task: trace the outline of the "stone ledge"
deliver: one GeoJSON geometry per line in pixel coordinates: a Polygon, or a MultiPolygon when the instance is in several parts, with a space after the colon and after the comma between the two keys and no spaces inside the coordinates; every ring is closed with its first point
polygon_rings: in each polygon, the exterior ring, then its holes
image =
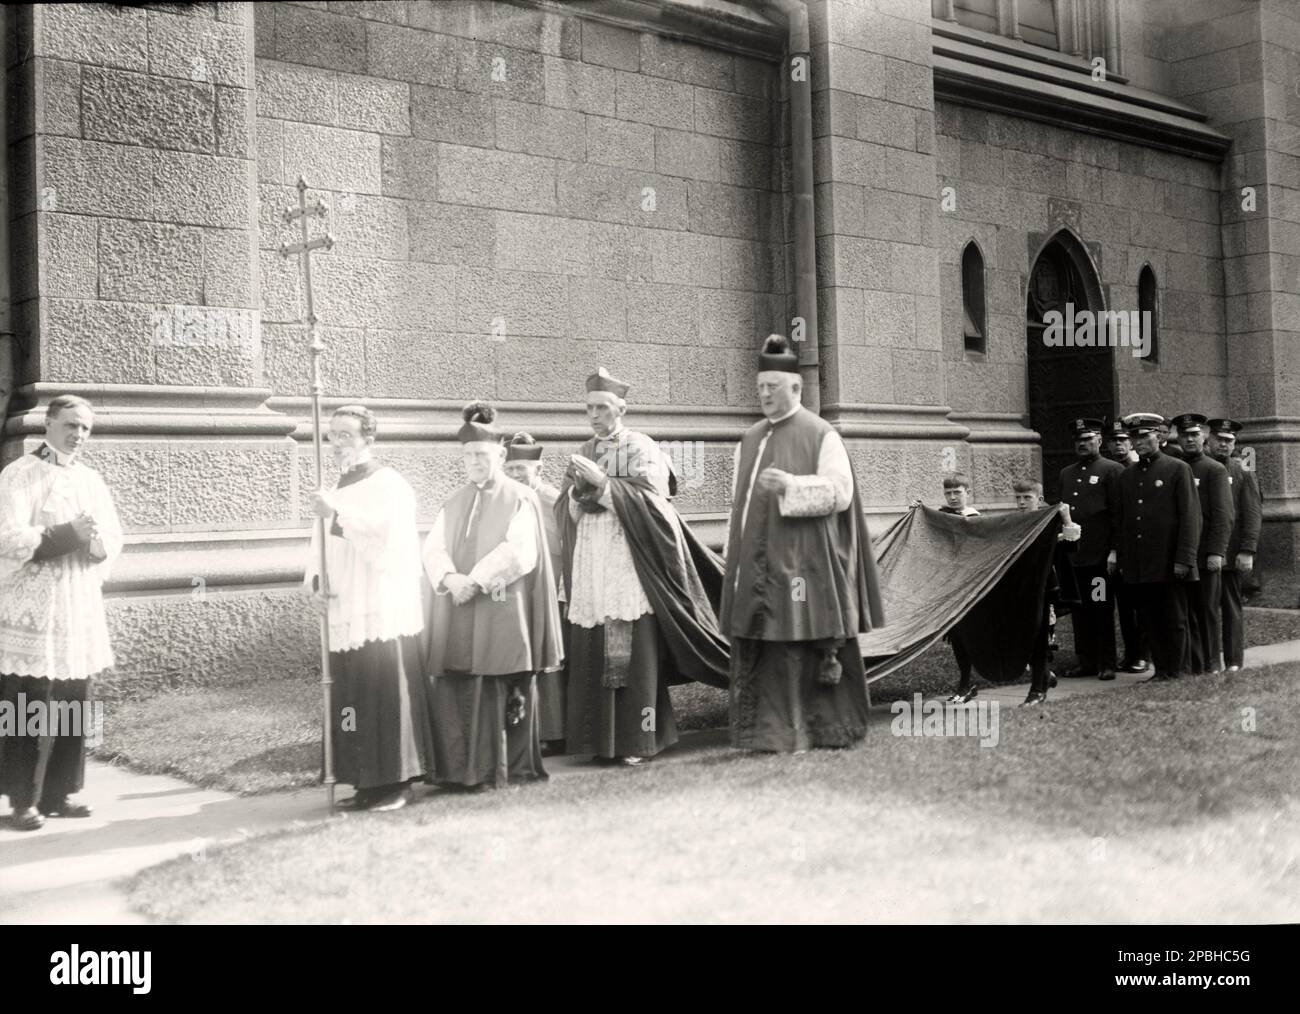
{"type": "Polygon", "coordinates": [[[75,394],[89,399],[95,407],[96,434],[220,435],[285,437],[294,431],[296,423],[266,405],[272,390],[260,388],[197,387],[158,385],[34,383],[22,386],[15,392],[3,430],[4,437],[22,437],[44,433],[44,404],[59,394],[75,394]]]}
{"type": "Polygon", "coordinates": [[[1300,522],[1300,496],[1293,496],[1271,497],[1266,495],[1263,500],[1263,522],[1268,523],[1289,523],[1300,522]]]}
{"type": "MultiPolygon", "coordinates": [[[[345,404],[364,404],[380,416],[382,440],[411,441],[453,440],[462,422],[461,410],[466,402],[443,400],[328,397],[321,400],[322,417],[345,404]]],[[[632,400],[627,415],[628,425],[653,437],[667,439],[693,439],[734,442],[760,417],[757,411],[706,406],[639,405],[632,400]]],[[[497,425],[503,430],[526,429],[539,440],[586,440],[591,434],[578,398],[571,403],[491,401],[498,411],[497,425]]],[[[307,397],[271,397],[267,406],[298,421],[291,434],[299,441],[311,441],[310,401],[307,397]]]]}
{"type": "Polygon", "coordinates": [[[1222,161],[1233,140],[1205,124],[1205,113],[1168,97],[1119,83],[1113,74],[1108,81],[1094,82],[1089,75],[1089,66],[1029,45],[1011,52],[1005,44],[993,45],[988,34],[936,21],[933,28],[934,99],[998,111],[1022,119],[1029,119],[1216,162],[1222,161]]]}
{"type": "Polygon", "coordinates": [[[945,406],[898,405],[842,402],[823,406],[822,415],[844,438],[886,438],[923,441],[962,441],[970,434],[970,428],[950,420],[950,408],[945,406]]]}
{"type": "Polygon", "coordinates": [[[971,444],[1028,444],[1037,445],[1041,443],[1041,435],[1026,425],[1025,415],[1021,413],[951,413],[949,418],[952,422],[965,425],[970,429],[965,441],[971,444]]]}
{"type": "Polygon", "coordinates": [[[600,4],[575,5],[559,0],[510,0],[518,6],[529,6],[631,29],[652,31],[660,35],[678,38],[711,48],[766,59],[781,55],[787,36],[786,29],[744,5],[726,0],[604,0],[600,4]]]}
{"type": "Polygon", "coordinates": [[[1243,428],[1238,437],[1238,446],[1244,446],[1254,443],[1300,443],[1300,417],[1288,416],[1268,416],[1264,417],[1238,417],[1237,421],[1241,422],[1243,428]]]}

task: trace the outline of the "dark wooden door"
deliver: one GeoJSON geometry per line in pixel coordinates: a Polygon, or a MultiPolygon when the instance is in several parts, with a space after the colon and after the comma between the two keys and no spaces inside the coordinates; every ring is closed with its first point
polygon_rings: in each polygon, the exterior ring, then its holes
{"type": "Polygon", "coordinates": [[[1027,298],[1028,394],[1031,427],[1041,435],[1044,495],[1049,502],[1059,501],[1059,471],[1075,460],[1070,422],[1079,417],[1111,418],[1114,411],[1114,351],[1107,347],[1048,347],[1043,340],[1045,314],[1053,309],[1065,314],[1069,303],[1075,309],[1098,310],[1091,303],[1078,268],[1059,242],[1054,242],[1041,253],[1031,274],[1027,298]]]}

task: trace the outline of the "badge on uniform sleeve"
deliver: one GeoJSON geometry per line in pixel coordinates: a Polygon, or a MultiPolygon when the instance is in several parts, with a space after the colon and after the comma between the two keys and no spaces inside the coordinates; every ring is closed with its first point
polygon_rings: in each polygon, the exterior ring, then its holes
{"type": "Polygon", "coordinates": [[[1089,478],[1089,484],[1097,484],[1099,477],[1096,475],[1091,475],[1089,478]]]}
{"type": "Polygon", "coordinates": [[[1158,479],[1154,483],[1156,487],[1160,487],[1163,486],[1163,481],[1158,479]]]}

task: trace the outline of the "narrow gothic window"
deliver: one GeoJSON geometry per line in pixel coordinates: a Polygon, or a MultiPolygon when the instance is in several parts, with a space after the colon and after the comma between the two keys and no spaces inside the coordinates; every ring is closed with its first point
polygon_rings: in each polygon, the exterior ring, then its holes
{"type": "Polygon", "coordinates": [[[1139,275],[1138,288],[1138,309],[1142,312],[1141,321],[1144,328],[1149,327],[1150,351],[1146,361],[1152,363],[1158,362],[1158,350],[1157,285],[1155,275],[1150,266],[1144,266],[1139,275]]]}
{"type": "Polygon", "coordinates": [[[986,353],[986,328],[984,262],[977,245],[972,241],[965,246],[962,257],[962,290],[964,346],[966,352],[986,353]]]}

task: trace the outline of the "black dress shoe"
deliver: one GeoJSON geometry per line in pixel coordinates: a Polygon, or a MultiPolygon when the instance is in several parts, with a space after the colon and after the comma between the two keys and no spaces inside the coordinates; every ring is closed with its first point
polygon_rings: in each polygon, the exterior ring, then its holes
{"type": "Polygon", "coordinates": [[[947,703],[964,704],[970,701],[978,695],[978,687],[971,686],[963,689],[960,686],[957,691],[947,699],[947,703]]]}
{"type": "Polygon", "coordinates": [[[1165,672],[1158,670],[1141,682],[1162,682],[1173,681],[1176,677],[1165,672]]]}
{"type": "Polygon", "coordinates": [[[35,807],[30,807],[20,812],[15,812],[12,817],[12,825],[15,830],[22,831],[33,831],[42,828],[45,823],[45,818],[35,807]]]}
{"type": "Polygon", "coordinates": [[[1116,674],[1114,670],[1105,670],[1098,674],[1097,678],[1102,681],[1112,681],[1116,679],[1116,674]]]}
{"type": "Polygon", "coordinates": [[[62,818],[89,818],[93,812],[92,808],[88,805],[63,799],[49,804],[42,804],[39,809],[41,815],[62,818]]]}
{"type": "Polygon", "coordinates": [[[1097,678],[1099,674],[1096,670],[1087,670],[1080,668],[1075,668],[1060,674],[1064,678],[1097,678]]]}
{"type": "Polygon", "coordinates": [[[407,789],[403,788],[375,802],[367,808],[371,812],[393,812],[405,807],[408,801],[407,789]]]}
{"type": "Polygon", "coordinates": [[[1045,691],[1031,689],[1025,700],[1019,707],[1032,707],[1043,703],[1048,699],[1045,691]]]}
{"type": "Polygon", "coordinates": [[[1117,671],[1126,673],[1135,674],[1145,673],[1148,668],[1148,664],[1146,660],[1138,660],[1134,661],[1124,661],[1117,667],[1117,671]]]}

